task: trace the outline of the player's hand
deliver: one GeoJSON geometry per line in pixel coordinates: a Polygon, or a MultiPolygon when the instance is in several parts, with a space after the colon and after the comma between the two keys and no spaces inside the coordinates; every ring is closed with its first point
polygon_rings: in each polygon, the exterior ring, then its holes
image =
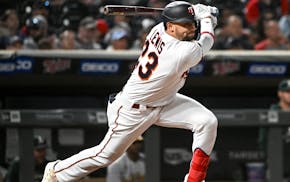
{"type": "Polygon", "coordinates": [[[195,14],[195,18],[198,20],[200,20],[207,17],[211,16],[210,7],[202,4],[197,4],[193,5],[193,6],[195,14]]]}
{"type": "Polygon", "coordinates": [[[213,16],[213,17],[217,17],[219,13],[219,11],[216,7],[204,5],[202,4],[194,4],[196,5],[192,5],[194,9],[195,14],[195,18],[198,20],[202,20],[201,19],[213,16]]]}
{"type": "Polygon", "coordinates": [[[209,6],[211,14],[210,18],[212,19],[213,28],[215,28],[216,27],[218,23],[217,18],[219,14],[219,12],[218,8],[211,6],[209,6]]]}
{"type": "Polygon", "coordinates": [[[216,7],[204,5],[202,4],[195,4],[197,5],[193,5],[193,6],[195,13],[195,18],[198,20],[200,20],[204,18],[211,18],[212,20],[212,22],[214,29],[217,25],[217,16],[219,15],[219,11],[216,7]]]}

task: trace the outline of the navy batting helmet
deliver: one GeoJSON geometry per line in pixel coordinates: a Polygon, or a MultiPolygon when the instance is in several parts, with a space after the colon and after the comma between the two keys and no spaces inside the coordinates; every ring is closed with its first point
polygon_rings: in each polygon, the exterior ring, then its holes
{"type": "Polygon", "coordinates": [[[194,23],[195,21],[195,15],[194,10],[192,6],[193,5],[189,3],[184,1],[175,1],[173,2],[168,4],[164,9],[161,16],[162,17],[162,21],[165,22],[184,23],[194,23]]]}

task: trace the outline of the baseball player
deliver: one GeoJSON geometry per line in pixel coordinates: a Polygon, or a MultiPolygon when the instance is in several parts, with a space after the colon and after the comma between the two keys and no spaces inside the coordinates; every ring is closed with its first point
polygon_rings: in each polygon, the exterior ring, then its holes
{"type": "Polygon", "coordinates": [[[183,1],[175,1],[167,5],[162,13],[162,22],[153,27],[146,39],[142,53],[138,60],[138,64],[132,73],[129,79],[121,91],[115,95],[110,96],[107,110],[108,124],[109,128],[106,135],[99,145],[93,147],[82,151],[66,159],[52,162],[46,166],[45,173],[42,182],[58,182],[75,181],[94,171],[107,166],[121,156],[136,139],[139,136],[153,124],[165,127],[188,129],[192,131],[194,139],[192,145],[193,156],[188,173],[183,181],[188,182],[201,182],[205,179],[209,161],[209,156],[214,146],[217,133],[217,119],[213,113],[195,100],[184,95],[177,93],[184,85],[189,69],[199,63],[204,55],[208,53],[214,42],[214,29],[217,19],[211,14],[217,10],[216,8],[200,4],[193,5],[183,1]],[[200,36],[199,40],[192,40],[195,35],[196,28],[196,21],[200,21],[200,36]]]}

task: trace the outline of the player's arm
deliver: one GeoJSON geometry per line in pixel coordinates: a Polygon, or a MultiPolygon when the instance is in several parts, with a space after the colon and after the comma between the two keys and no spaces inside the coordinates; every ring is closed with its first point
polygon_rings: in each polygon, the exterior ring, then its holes
{"type": "Polygon", "coordinates": [[[183,44],[187,45],[181,50],[187,50],[183,52],[191,53],[189,54],[184,54],[184,59],[180,59],[183,60],[190,60],[189,62],[187,61],[182,62],[182,63],[178,66],[188,70],[188,67],[191,67],[199,63],[204,55],[207,54],[212,47],[214,42],[214,29],[217,24],[217,18],[213,15],[214,13],[218,14],[218,9],[214,7],[204,5],[200,4],[196,4],[198,5],[193,5],[195,13],[195,16],[196,20],[200,21],[200,30],[201,34],[199,40],[194,42],[194,44],[188,42],[184,43],[183,44]]]}
{"type": "Polygon", "coordinates": [[[200,20],[200,26],[201,24],[200,30],[201,28],[200,33],[201,31],[200,39],[198,40],[198,44],[200,45],[202,49],[202,53],[203,55],[207,54],[212,47],[214,43],[214,33],[213,29],[212,20],[211,18],[204,18],[200,20]]]}
{"type": "Polygon", "coordinates": [[[193,5],[195,12],[196,19],[200,21],[200,39],[198,40],[198,44],[200,45],[202,49],[203,55],[207,54],[213,45],[214,41],[214,29],[217,24],[217,18],[212,14],[218,14],[218,9],[214,7],[208,6],[201,4],[195,4],[197,5],[193,5]]]}

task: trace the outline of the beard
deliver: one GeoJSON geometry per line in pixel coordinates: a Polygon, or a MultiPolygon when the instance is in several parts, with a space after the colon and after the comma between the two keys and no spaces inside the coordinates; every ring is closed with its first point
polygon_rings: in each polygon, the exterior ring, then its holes
{"type": "Polygon", "coordinates": [[[195,35],[195,33],[184,33],[184,35],[182,41],[192,41],[194,39],[195,35]]]}

